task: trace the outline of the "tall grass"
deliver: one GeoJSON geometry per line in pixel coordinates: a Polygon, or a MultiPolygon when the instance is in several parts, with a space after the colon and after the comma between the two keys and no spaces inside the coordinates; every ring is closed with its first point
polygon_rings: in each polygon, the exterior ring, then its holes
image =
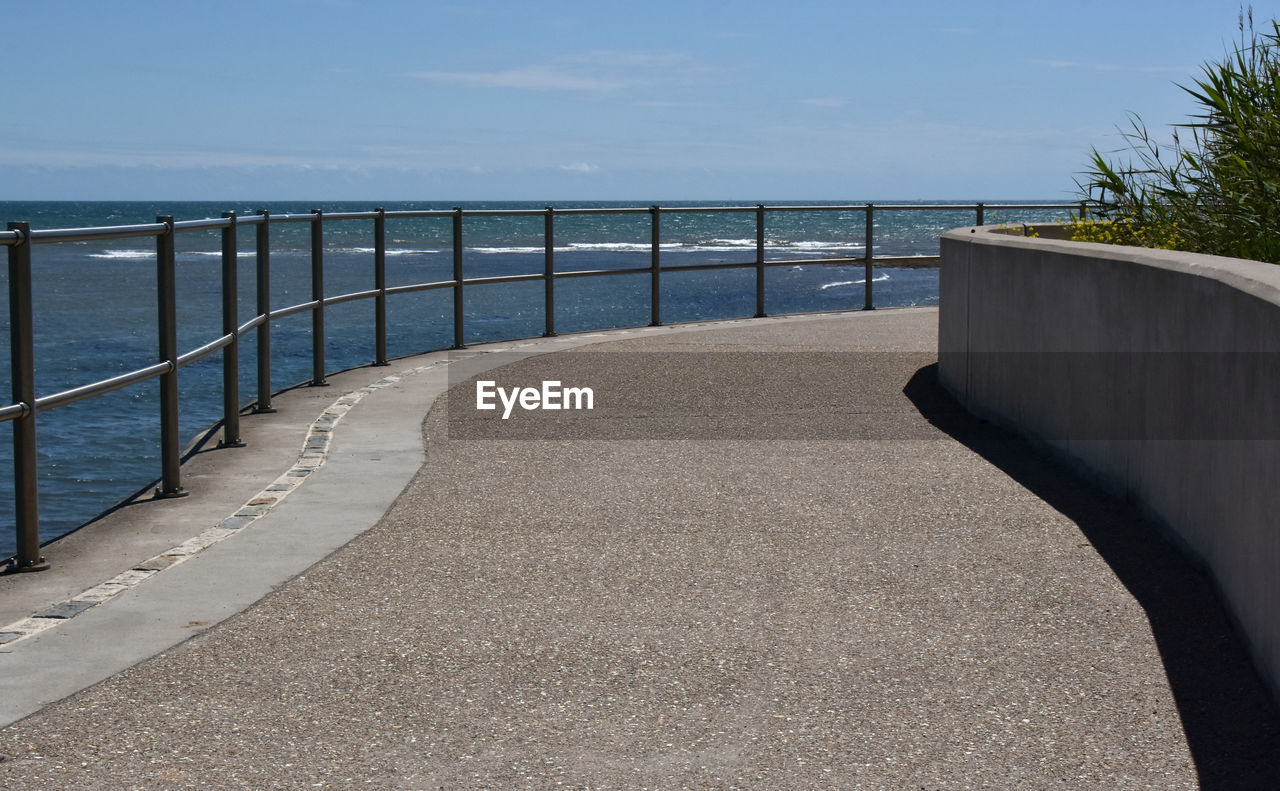
{"type": "Polygon", "coordinates": [[[1280,24],[1273,20],[1261,33],[1254,28],[1251,9],[1239,15],[1240,40],[1222,61],[1207,63],[1191,86],[1179,85],[1199,106],[1188,122],[1175,127],[1172,146],[1164,149],[1153,139],[1140,117],[1132,115],[1129,129],[1123,132],[1128,160],[1111,162],[1094,148],[1090,168],[1077,183],[1082,197],[1100,202],[1099,213],[1118,243],[1170,246],[1193,251],[1280,263],[1280,24]]]}

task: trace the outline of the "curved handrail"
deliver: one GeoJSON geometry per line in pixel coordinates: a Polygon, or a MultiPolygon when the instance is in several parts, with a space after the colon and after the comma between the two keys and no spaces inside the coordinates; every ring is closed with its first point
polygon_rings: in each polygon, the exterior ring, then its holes
{"type": "MultiPolygon", "coordinates": [[[[747,213],[757,211],[757,206],[715,206],[624,208],[481,209],[463,210],[463,216],[482,217],[542,216],[552,211],[556,216],[650,214],[655,208],[661,213],[747,213]]],[[[456,286],[455,280],[402,285],[327,297],[280,308],[255,316],[236,329],[242,335],[270,321],[340,303],[456,286]]],[[[165,361],[37,399],[37,409],[41,411],[99,395],[155,377],[169,370],[165,361]]],[[[168,227],[164,222],[116,226],[36,230],[29,232],[33,244],[155,236],[164,233],[168,227]]],[[[1078,204],[874,204],[875,211],[973,211],[979,206],[992,210],[1037,210],[1076,209],[1078,204]]],[[[315,214],[278,214],[268,216],[246,215],[235,218],[235,224],[242,227],[282,222],[316,222],[315,214]]],[[[176,358],[180,368],[204,358],[228,346],[234,338],[227,333],[176,358]]],[[[555,279],[650,273],[650,266],[616,269],[573,270],[553,272],[555,279]]],[[[831,205],[814,206],[796,205],[764,206],[767,212],[833,211],[838,212],[867,211],[867,204],[831,205]]],[[[545,272],[514,275],[462,279],[461,286],[547,280],[545,272]]],[[[172,229],[176,232],[229,228],[233,221],[228,217],[173,222],[172,229]]],[[[697,271],[756,267],[758,261],[664,266],[662,272],[697,271]]],[[[792,259],[762,262],[768,267],[819,264],[861,264],[864,258],[824,258],[820,259],[792,259]]],[[[455,210],[405,210],[381,212],[387,218],[453,217],[455,210]]],[[[920,265],[938,260],[937,256],[888,256],[872,258],[875,264],[920,265]]],[[[323,221],[371,220],[380,216],[378,211],[323,213],[323,221]]],[[[13,404],[0,408],[0,422],[13,420],[24,415],[25,405],[13,404]]],[[[15,231],[0,232],[0,245],[17,241],[22,235],[15,231]]]]}
{"type": "Polygon", "coordinates": [[[153,365],[114,377],[39,398],[35,401],[37,411],[42,411],[80,401],[126,387],[130,385],[158,377],[174,369],[171,363],[164,361],[153,365]]]}
{"type": "Polygon", "coordinates": [[[226,334],[202,346],[181,355],[177,358],[177,365],[180,369],[228,346],[236,339],[236,334],[226,334]]]}

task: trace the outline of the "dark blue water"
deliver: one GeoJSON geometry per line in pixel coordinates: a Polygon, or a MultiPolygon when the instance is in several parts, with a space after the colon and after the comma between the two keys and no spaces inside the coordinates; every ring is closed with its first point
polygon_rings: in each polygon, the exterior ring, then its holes
{"type": "MultiPolygon", "coordinates": [[[[149,238],[40,244],[32,248],[37,396],[43,396],[143,367],[157,360],[155,240],[149,238]]],[[[159,477],[158,385],[153,381],[40,414],[38,422],[41,540],[62,536],[159,477]]],[[[370,210],[370,205],[279,203],[275,204],[0,202],[4,217],[43,229],[148,223],[165,214],[184,220],[269,209],[273,215],[370,210]]],[[[554,239],[556,271],[646,267],[650,265],[651,217],[642,215],[557,216],[554,239]]],[[[216,229],[177,234],[179,352],[199,347],[221,334],[221,235],[216,229]]],[[[649,324],[649,274],[557,280],[555,325],[560,333],[649,324]]],[[[660,245],[663,267],[755,260],[755,213],[662,214],[660,245]]],[[[542,273],[544,265],[543,217],[467,218],[463,224],[464,277],[542,273]]],[[[766,252],[770,261],[858,257],[865,251],[863,211],[771,213],[766,218],[766,252]]],[[[809,264],[773,267],[766,274],[766,311],[771,314],[854,309],[864,304],[862,265],[809,264]]],[[[755,311],[755,271],[668,272],[661,280],[662,321],[673,322],[752,316],[755,311]]],[[[545,320],[542,282],[468,286],[465,291],[466,344],[542,335],[545,320]]],[[[452,279],[451,218],[388,219],[387,285],[391,286],[452,279]]],[[[396,358],[452,345],[452,294],[444,289],[388,298],[388,353],[396,358]]],[[[374,288],[372,220],[325,222],[325,294],[329,296],[374,288]]],[[[874,249],[876,256],[936,255],[941,232],[975,222],[972,211],[883,211],[876,214],[874,249]]],[[[282,223],[271,228],[271,307],[277,309],[311,299],[309,224],[282,223]]],[[[331,371],[369,364],[375,355],[373,302],[366,299],[326,309],[326,360],[331,371]]],[[[221,417],[221,355],[217,354],[180,370],[181,428],[185,445],[221,417]]],[[[272,323],[273,383],[276,390],[311,378],[311,317],[305,312],[272,323]]],[[[877,268],[873,278],[876,307],[938,304],[936,268],[877,268]]],[[[0,558],[13,552],[12,452],[7,428],[0,433],[0,558]]],[[[253,227],[238,233],[239,323],[253,315],[256,299],[253,227]]],[[[256,393],[256,349],[251,335],[240,345],[242,400],[256,393]]],[[[1065,212],[987,212],[987,222],[1063,220],[1065,212]]],[[[8,321],[0,338],[0,393],[9,395],[8,321]]],[[[537,209],[540,203],[470,203],[464,209],[537,209]]],[[[450,209],[449,204],[385,204],[386,210],[450,209]]],[[[648,206],[647,202],[574,204],[594,208],[648,206]]]]}

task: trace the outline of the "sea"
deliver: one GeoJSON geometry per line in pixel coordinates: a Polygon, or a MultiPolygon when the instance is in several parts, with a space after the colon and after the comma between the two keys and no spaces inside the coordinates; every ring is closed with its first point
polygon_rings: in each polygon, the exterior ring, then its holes
{"type": "MultiPolygon", "coordinates": [[[[32,247],[36,396],[48,395],[145,367],[157,361],[155,243],[149,238],[39,244],[32,247]]],[[[160,475],[158,385],[155,380],[39,414],[38,422],[40,539],[46,543],[81,527],[126,499],[150,492],[160,475]]],[[[0,220],[29,222],[34,230],[151,223],[164,214],[183,221],[268,210],[274,215],[372,210],[374,204],[321,202],[0,202],[0,220]]],[[[648,214],[557,215],[553,240],[556,271],[649,267],[652,221],[648,214]]],[[[221,334],[221,234],[218,229],[176,234],[179,353],[200,347],[221,334]]],[[[557,279],[555,326],[560,334],[649,324],[649,274],[557,279]]],[[[755,261],[755,214],[743,213],[662,214],[660,254],[662,267],[755,261]]],[[[768,213],[765,224],[766,258],[771,261],[853,258],[865,253],[863,210],[768,213]]],[[[465,278],[543,272],[544,218],[536,217],[467,217],[462,226],[465,278]]],[[[861,309],[865,297],[862,265],[820,263],[770,267],[766,274],[766,312],[772,314],[861,309]]],[[[660,280],[663,324],[755,315],[754,269],[668,272],[660,280]]],[[[544,328],[543,283],[476,284],[465,288],[465,342],[472,344],[542,335],[544,328]]],[[[451,218],[391,218],[387,220],[387,286],[444,281],[452,278],[451,218]]],[[[388,297],[388,355],[396,358],[449,347],[453,344],[452,297],[449,288],[388,297]]],[[[975,224],[973,210],[876,211],[872,245],[875,256],[936,256],[939,237],[946,229],[975,224]]],[[[373,225],[371,220],[324,222],[324,289],[327,296],[373,289],[373,225]]],[[[271,227],[271,305],[273,310],[311,300],[309,224],[283,223],[271,227]]],[[[326,308],[326,362],[331,372],[370,364],[375,354],[373,301],[361,299],[326,308]]],[[[221,354],[215,354],[180,370],[180,427],[185,447],[221,418],[221,354]]],[[[278,390],[309,380],[311,373],[311,318],[304,312],[272,322],[272,382],[278,390]]],[[[937,268],[888,265],[872,273],[876,308],[938,304],[937,268]]],[[[0,559],[15,552],[12,448],[7,427],[0,439],[0,559]]],[[[239,323],[253,316],[255,303],[255,229],[243,228],[238,235],[239,323]]],[[[546,202],[381,203],[387,211],[543,209],[546,202]]],[[[1061,200],[987,200],[987,224],[1064,220],[1067,210],[1000,210],[994,205],[1061,200]]],[[[622,202],[556,202],[556,208],[752,206],[759,202],[622,202]]],[[[241,397],[247,400],[256,392],[256,348],[251,336],[240,345],[241,397]]],[[[0,393],[10,393],[8,319],[0,340],[0,393]]],[[[766,205],[834,205],[830,202],[765,201],[766,205]]]]}

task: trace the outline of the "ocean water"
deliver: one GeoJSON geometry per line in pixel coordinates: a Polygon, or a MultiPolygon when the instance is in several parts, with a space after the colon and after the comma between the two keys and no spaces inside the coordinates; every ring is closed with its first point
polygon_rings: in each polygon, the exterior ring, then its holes
{"type": "MultiPolygon", "coordinates": [[[[144,367],[157,360],[155,248],[153,238],[38,244],[32,249],[37,396],[43,396],[144,367]]],[[[75,529],[135,492],[148,490],[159,476],[158,384],[152,381],[40,414],[38,422],[41,539],[46,542],[75,529]]],[[[277,203],[0,202],[2,219],[29,222],[35,230],[154,222],[159,214],[189,220],[267,209],[274,215],[371,210],[369,204],[277,203]]],[[[556,216],[554,240],[556,271],[646,267],[650,264],[651,220],[647,214],[556,216]]],[[[220,231],[177,233],[179,352],[196,348],[221,335],[220,231]]],[[[557,280],[555,324],[559,333],[649,324],[649,274],[557,280]]],[[[662,214],[661,263],[665,267],[755,260],[755,213],[662,214]]],[[[864,213],[859,210],[771,213],[766,216],[766,255],[772,261],[858,257],[864,253],[864,213]]],[[[465,278],[543,272],[543,217],[466,218],[463,225],[465,278]]],[[[755,314],[754,269],[666,273],[660,286],[663,323],[749,316],[755,314]]],[[[768,268],[766,276],[766,313],[775,314],[862,308],[864,285],[862,265],[809,264],[768,268]]],[[[544,328],[543,283],[476,284],[465,289],[465,339],[468,344],[541,335],[544,328]]],[[[446,217],[387,220],[387,286],[450,280],[452,275],[451,219],[446,217]]],[[[452,296],[449,289],[388,297],[388,355],[395,357],[450,347],[452,341],[452,296]]],[[[877,211],[874,232],[875,256],[936,255],[942,231],[975,223],[973,211],[877,211]]],[[[372,221],[325,222],[325,295],[350,293],[374,288],[372,221]]],[[[311,300],[309,223],[281,223],[271,228],[271,307],[276,309],[311,300]]],[[[326,308],[326,360],[330,372],[365,365],[374,360],[373,302],[365,299],[326,308]]],[[[180,370],[180,424],[184,446],[221,417],[221,355],[216,353],[180,370]]],[[[311,316],[303,312],[272,323],[272,382],[277,390],[311,378],[311,316]]],[[[936,268],[882,267],[873,276],[876,308],[938,304],[938,274],[936,268]]],[[[0,441],[0,558],[14,553],[11,440],[7,426],[0,441]]],[[[255,229],[238,233],[239,323],[253,316],[255,303],[255,229]]],[[[248,401],[256,392],[256,350],[252,334],[241,343],[241,398],[248,401]]],[[[988,211],[986,223],[1062,220],[1066,210],[988,211]]],[[[0,393],[10,393],[7,319],[0,337],[0,393]]],[[[542,209],[538,203],[466,203],[464,209],[542,209]]],[[[647,207],[650,202],[560,203],[557,208],[647,207]]],[[[387,211],[450,209],[451,203],[387,203],[387,211]]]]}

